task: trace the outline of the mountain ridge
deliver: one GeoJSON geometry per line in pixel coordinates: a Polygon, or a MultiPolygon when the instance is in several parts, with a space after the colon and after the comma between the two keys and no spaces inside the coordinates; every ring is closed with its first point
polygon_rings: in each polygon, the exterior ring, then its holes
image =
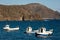
{"type": "Polygon", "coordinates": [[[57,11],[55,11],[41,4],[37,3],[30,3],[32,4],[20,5],[0,5],[0,20],[22,20],[23,16],[24,18],[24,20],[38,20],[51,19],[60,19],[60,13],[57,11]]]}

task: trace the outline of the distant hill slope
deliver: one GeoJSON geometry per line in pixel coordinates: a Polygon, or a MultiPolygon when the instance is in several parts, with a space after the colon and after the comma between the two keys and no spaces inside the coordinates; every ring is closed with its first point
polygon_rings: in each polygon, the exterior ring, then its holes
{"type": "Polygon", "coordinates": [[[60,13],[56,11],[51,10],[53,9],[48,8],[45,6],[41,4],[37,3],[30,3],[32,4],[22,5],[0,5],[0,20],[22,20],[22,17],[24,17],[24,20],[36,20],[49,19],[47,18],[52,19],[59,19],[60,17],[60,13]]]}

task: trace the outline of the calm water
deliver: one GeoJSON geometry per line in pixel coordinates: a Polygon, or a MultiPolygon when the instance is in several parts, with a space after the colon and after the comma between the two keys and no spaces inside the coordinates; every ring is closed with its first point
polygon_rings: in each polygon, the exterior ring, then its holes
{"type": "Polygon", "coordinates": [[[60,40],[60,20],[49,20],[47,21],[0,21],[0,40],[60,40]],[[32,30],[35,30],[41,27],[46,27],[48,29],[46,30],[53,29],[54,29],[54,32],[50,37],[46,38],[39,38],[35,37],[35,34],[26,34],[24,33],[26,29],[29,25],[30,26],[34,29],[32,30]],[[19,26],[20,28],[21,29],[17,31],[5,32],[7,31],[3,30],[3,27],[7,24],[11,25],[9,26],[11,27],[15,27],[19,26]]]}

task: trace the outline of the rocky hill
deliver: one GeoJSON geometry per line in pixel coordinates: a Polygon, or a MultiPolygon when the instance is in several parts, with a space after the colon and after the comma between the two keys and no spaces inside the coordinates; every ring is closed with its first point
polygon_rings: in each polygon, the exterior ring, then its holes
{"type": "Polygon", "coordinates": [[[49,8],[41,4],[37,3],[30,3],[32,4],[20,5],[0,5],[0,20],[22,20],[24,16],[24,20],[37,20],[50,19],[59,19],[60,17],[60,13],[49,8]]]}

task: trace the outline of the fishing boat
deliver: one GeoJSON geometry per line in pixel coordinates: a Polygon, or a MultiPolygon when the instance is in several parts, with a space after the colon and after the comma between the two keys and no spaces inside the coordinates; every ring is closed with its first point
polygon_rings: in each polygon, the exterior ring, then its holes
{"type": "Polygon", "coordinates": [[[19,27],[14,28],[10,28],[10,26],[9,25],[5,25],[5,27],[3,27],[4,30],[11,31],[19,30],[19,27]]]}
{"type": "Polygon", "coordinates": [[[47,32],[45,27],[43,27],[39,29],[40,30],[35,33],[37,37],[38,36],[41,36],[39,37],[43,36],[46,37],[44,36],[48,36],[52,34],[53,33],[53,29],[51,29],[48,31],[47,32]]]}

